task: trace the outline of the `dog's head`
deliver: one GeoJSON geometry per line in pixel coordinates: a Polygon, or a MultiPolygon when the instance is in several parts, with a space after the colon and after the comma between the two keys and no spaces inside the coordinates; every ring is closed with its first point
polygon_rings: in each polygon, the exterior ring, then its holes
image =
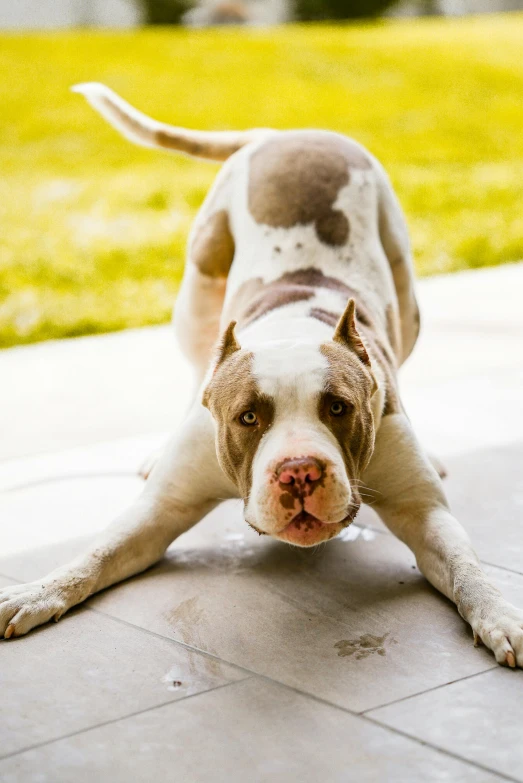
{"type": "Polygon", "coordinates": [[[354,301],[350,300],[331,340],[320,345],[316,342],[282,340],[253,350],[242,349],[234,334],[234,322],[230,324],[223,338],[217,364],[202,397],[217,423],[217,454],[222,469],[235,484],[245,502],[245,520],[258,531],[300,546],[311,546],[334,537],[354,519],[361,502],[358,490],[359,478],[373,451],[375,433],[371,402],[376,386],[368,355],[357,331],[354,316],[354,301]]]}

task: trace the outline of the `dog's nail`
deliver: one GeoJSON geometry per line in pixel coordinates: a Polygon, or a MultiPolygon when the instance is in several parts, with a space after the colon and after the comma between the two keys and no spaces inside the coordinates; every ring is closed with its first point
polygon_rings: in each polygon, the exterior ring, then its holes
{"type": "Polygon", "coordinates": [[[11,638],[15,631],[15,626],[11,623],[7,628],[3,636],[7,639],[11,638]]]}
{"type": "Polygon", "coordinates": [[[510,668],[515,668],[516,664],[516,662],[514,654],[512,651],[508,651],[506,657],[506,662],[510,668]]]}
{"type": "Polygon", "coordinates": [[[474,647],[479,647],[481,643],[481,640],[478,634],[474,631],[473,632],[473,639],[474,647]]]}

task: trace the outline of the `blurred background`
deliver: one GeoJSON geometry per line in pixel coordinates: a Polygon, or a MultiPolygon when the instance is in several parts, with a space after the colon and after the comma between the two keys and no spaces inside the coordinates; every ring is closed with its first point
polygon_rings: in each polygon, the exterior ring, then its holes
{"type": "Polygon", "coordinates": [[[505,263],[523,258],[523,13],[523,0],[200,0],[0,0],[0,169],[0,347],[168,321],[182,270],[188,227],[217,170],[216,165],[133,147],[110,128],[68,87],[80,81],[103,81],[146,113],[169,123],[203,129],[249,128],[253,126],[330,128],[354,136],[380,158],[389,173],[408,217],[418,274],[427,275],[505,263]]]}

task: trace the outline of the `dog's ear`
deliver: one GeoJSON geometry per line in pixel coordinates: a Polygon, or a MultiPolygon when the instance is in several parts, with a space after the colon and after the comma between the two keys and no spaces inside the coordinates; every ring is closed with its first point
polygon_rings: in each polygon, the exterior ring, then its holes
{"type": "Polygon", "coordinates": [[[224,333],[222,337],[219,345],[217,362],[215,367],[215,371],[227,358],[237,351],[241,349],[241,347],[236,338],[235,331],[236,321],[231,321],[224,333]]]}
{"type": "MultiPolygon", "coordinates": [[[[234,330],[236,325],[236,321],[231,321],[221,338],[218,347],[216,358],[216,362],[213,371],[213,377],[222,363],[233,354],[242,348],[236,338],[234,330]]],[[[213,379],[212,376],[204,391],[202,399],[202,404],[209,409],[210,394],[213,387],[213,379]]]]}
{"type": "Polygon", "coordinates": [[[370,360],[366,349],[361,339],[356,327],[355,316],[355,301],[351,298],[348,302],[344,312],[339,320],[334,333],[333,340],[346,346],[355,353],[363,364],[370,368],[370,360]]]}

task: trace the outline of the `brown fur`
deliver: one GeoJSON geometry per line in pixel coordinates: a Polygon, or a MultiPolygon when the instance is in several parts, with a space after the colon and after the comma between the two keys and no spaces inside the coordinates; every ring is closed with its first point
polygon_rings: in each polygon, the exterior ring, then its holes
{"type": "Polygon", "coordinates": [[[340,312],[344,301],[353,294],[352,290],[341,281],[336,278],[327,276],[313,266],[285,274],[270,283],[264,283],[261,278],[254,278],[243,283],[235,293],[230,302],[227,312],[228,316],[237,318],[239,324],[243,327],[275,309],[297,301],[307,301],[313,297],[317,289],[322,287],[339,292],[343,297],[340,301],[340,312]]]}
{"type": "Polygon", "coordinates": [[[248,497],[252,481],[252,465],[257,448],[264,433],[272,423],[274,416],[274,407],[271,400],[260,393],[252,373],[252,353],[238,350],[227,355],[224,361],[219,362],[213,377],[204,392],[203,403],[211,412],[217,424],[217,452],[220,465],[228,477],[235,483],[244,499],[248,497]],[[240,421],[240,415],[247,410],[255,411],[259,422],[252,426],[245,426],[240,421]]]}
{"type": "Polygon", "coordinates": [[[355,354],[343,344],[334,342],[322,344],[321,350],[329,362],[327,387],[319,400],[319,417],[336,437],[342,451],[348,474],[351,478],[359,477],[369,461],[373,451],[375,435],[371,407],[372,376],[355,354]],[[349,407],[343,416],[332,416],[329,412],[330,407],[335,400],[343,400],[349,407]]]}
{"type": "MultiPolygon", "coordinates": [[[[397,385],[397,374],[398,356],[391,346],[387,335],[381,333],[381,331],[370,317],[365,307],[357,302],[356,307],[356,322],[366,350],[370,357],[370,366],[379,366],[384,382],[384,402],[383,415],[402,412],[397,385]]],[[[336,326],[342,314],[333,313],[317,308],[311,308],[310,315],[332,326],[336,326]]]]}
{"type": "Polygon", "coordinates": [[[222,338],[219,346],[218,359],[215,371],[215,373],[218,368],[227,358],[240,349],[240,346],[236,338],[234,330],[236,325],[236,321],[231,321],[222,338]]]}
{"type": "Polygon", "coordinates": [[[354,351],[362,363],[368,366],[370,365],[370,360],[366,349],[360,337],[356,327],[355,316],[355,302],[352,297],[348,302],[346,307],[338,323],[332,340],[347,346],[350,350],[354,351]]]}
{"type": "Polygon", "coordinates": [[[295,302],[304,301],[308,300],[314,296],[314,290],[305,286],[293,285],[278,281],[268,285],[261,284],[259,292],[253,299],[245,311],[243,321],[243,325],[250,323],[273,310],[295,302]]]}
{"type": "Polygon", "coordinates": [[[198,228],[192,240],[190,251],[191,260],[195,263],[201,273],[208,276],[226,278],[229,272],[233,259],[235,250],[234,241],[230,228],[227,210],[219,210],[207,218],[198,228]]]}
{"type": "Polygon", "coordinates": [[[290,133],[272,138],[260,147],[251,157],[248,198],[249,210],[257,222],[275,227],[288,228],[297,225],[314,224],[316,233],[321,242],[331,246],[341,246],[347,242],[349,235],[349,223],[345,213],[333,207],[339,192],[349,181],[349,168],[370,168],[370,162],[366,155],[354,142],[339,136],[310,131],[305,133],[290,133]]]}
{"type": "Polygon", "coordinates": [[[339,313],[338,315],[329,311],[327,311],[322,308],[318,308],[312,307],[309,313],[310,316],[315,318],[332,327],[335,328],[339,320],[339,313]]]}

